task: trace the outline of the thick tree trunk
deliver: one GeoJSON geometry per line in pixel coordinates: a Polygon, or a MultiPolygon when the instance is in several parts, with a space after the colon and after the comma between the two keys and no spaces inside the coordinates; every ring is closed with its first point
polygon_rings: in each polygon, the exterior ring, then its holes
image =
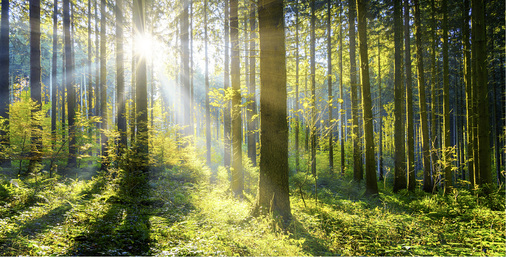
{"type": "MultiPolygon", "coordinates": [[[[9,19],[10,13],[9,0],[2,0],[1,17],[0,42],[0,116],[6,119],[7,123],[5,124],[7,129],[9,126],[9,116],[10,94],[9,71],[10,64],[9,51],[9,30],[10,26],[9,19]]],[[[0,145],[5,148],[9,146],[9,138],[0,138],[0,145]]],[[[0,160],[0,166],[10,166],[10,161],[6,160],[0,160]]],[[[6,136],[8,135],[7,131],[0,130],[0,137],[6,136]]]]}
{"type": "Polygon", "coordinates": [[[261,143],[260,154],[260,168],[257,207],[257,211],[273,213],[280,216],[286,221],[291,218],[289,195],[288,170],[288,129],[286,117],[287,113],[286,99],[287,101],[285,50],[284,20],[283,9],[283,1],[261,0],[258,6],[260,39],[260,75],[261,83],[260,106],[261,112],[269,115],[261,115],[261,130],[260,139],[261,143]]]}
{"type": "Polygon", "coordinates": [[[240,78],[239,42],[238,15],[238,0],[230,0],[230,33],[232,46],[231,61],[231,69],[232,99],[232,153],[232,183],[231,185],[233,194],[241,198],[244,187],[244,177],[242,169],[242,134],[241,107],[240,78]]]}
{"type": "MultiPolygon", "coordinates": [[[[136,52],[136,68],[135,72],[136,84],[136,112],[137,120],[136,143],[136,150],[139,163],[138,163],[136,168],[144,173],[147,173],[149,168],[148,143],[149,138],[148,129],[147,86],[147,76],[146,57],[136,52]]],[[[133,36],[140,37],[145,35],[145,0],[134,0],[134,24],[137,34],[133,36]]]]}
{"type": "Polygon", "coordinates": [[[490,132],[488,106],[487,68],[486,61],[487,57],[486,38],[485,13],[485,0],[472,0],[472,47],[475,59],[474,63],[475,67],[476,92],[477,104],[476,109],[478,114],[476,125],[477,129],[479,165],[479,178],[478,182],[488,193],[492,184],[490,147],[490,132]]]}
{"type": "Polygon", "coordinates": [[[404,95],[402,76],[402,11],[401,0],[394,0],[394,33],[395,63],[394,86],[394,113],[395,117],[394,124],[394,141],[395,155],[394,186],[393,190],[396,192],[402,189],[405,189],[407,184],[406,177],[405,143],[405,137],[402,110],[403,102],[405,94],[404,95]]]}
{"type": "Polygon", "coordinates": [[[40,38],[41,34],[40,29],[40,0],[30,0],[29,14],[30,20],[30,93],[30,97],[36,106],[32,110],[31,114],[32,118],[31,151],[31,157],[28,172],[36,172],[41,160],[42,140],[41,135],[42,127],[39,121],[38,123],[35,117],[41,109],[42,100],[41,93],[41,51],[40,38]]]}
{"type": "Polygon", "coordinates": [[[366,190],[366,194],[371,195],[378,195],[378,190],[375,163],[373,129],[373,125],[372,104],[370,88],[369,63],[367,37],[367,21],[366,0],[356,0],[357,8],[360,56],[362,94],[363,110],[363,123],[365,139],[365,156],[366,190]]]}

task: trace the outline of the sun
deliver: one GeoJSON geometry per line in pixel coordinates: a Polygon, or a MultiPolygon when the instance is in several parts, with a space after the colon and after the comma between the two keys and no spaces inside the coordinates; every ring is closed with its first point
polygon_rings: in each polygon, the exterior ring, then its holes
{"type": "Polygon", "coordinates": [[[148,34],[143,34],[145,35],[139,35],[135,37],[135,43],[134,41],[135,48],[135,52],[139,55],[144,58],[151,58],[153,50],[154,45],[152,37],[148,34]]]}

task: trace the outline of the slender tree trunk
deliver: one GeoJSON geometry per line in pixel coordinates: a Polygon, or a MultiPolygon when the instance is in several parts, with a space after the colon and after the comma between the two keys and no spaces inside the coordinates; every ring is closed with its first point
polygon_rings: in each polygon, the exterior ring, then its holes
{"type": "Polygon", "coordinates": [[[189,136],[191,132],[190,125],[190,94],[189,71],[189,35],[188,31],[189,27],[189,5],[188,0],[181,0],[183,10],[181,15],[180,30],[181,30],[180,35],[181,44],[182,62],[181,72],[182,94],[182,124],[184,127],[184,134],[189,136]]]}
{"type": "Polygon", "coordinates": [[[381,60],[380,39],[380,35],[378,35],[378,86],[379,110],[378,114],[379,118],[379,180],[382,181],[384,180],[383,159],[383,125],[382,114],[383,108],[382,99],[382,95],[381,66],[381,60]]]}
{"type": "MultiPolygon", "coordinates": [[[[257,115],[256,92],[256,45],[255,41],[257,37],[255,32],[256,28],[256,12],[255,3],[251,0],[250,9],[250,44],[249,46],[250,50],[249,67],[250,71],[249,78],[249,95],[250,93],[249,102],[250,102],[249,107],[247,120],[248,122],[248,155],[251,161],[253,166],[257,166],[257,162],[256,143],[258,141],[257,137],[258,123],[257,115]]],[[[296,127],[296,171],[298,168],[298,127],[296,127]]],[[[297,81],[296,90],[298,93],[298,83],[297,81]]],[[[298,63],[296,63],[296,68],[298,73],[298,63]]],[[[296,117],[296,126],[298,126],[298,120],[296,117]]],[[[298,11],[296,9],[296,16],[298,15],[298,11]]],[[[298,74],[296,79],[298,82],[298,74]]],[[[296,39],[297,43],[298,46],[298,39],[296,39]]]]}
{"type": "Polygon", "coordinates": [[[76,94],[74,84],[75,84],[74,77],[74,65],[72,51],[72,41],[70,31],[71,27],[70,20],[70,12],[71,8],[69,0],[64,0],[63,12],[64,16],[63,18],[64,24],[65,56],[65,70],[66,82],[65,87],[67,92],[68,114],[67,118],[68,120],[69,151],[69,157],[67,166],[74,167],[77,161],[77,153],[75,133],[76,101],[76,94]]]}
{"type": "Polygon", "coordinates": [[[100,96],[100,115],[102,119],[101,128],[101,142],[102,164],[101,169],[105,170],[108,164],[107,161],[107,143],[108,139],[105,132],[108,128],[107,105],[107,86],[106,53],[106,14],[105,10],[106,0],[101,0],[100,9],[101,16],[100,27],[101,25],[100,32],[101,32],[100,37],[100,96]]]}
{"type": "Polygon", "coordinates": [[[41,110],[42,99],[41,94],[41,51],[40,38],[41,34],[40,29],[40,0],[30,0],[29,16],[30,18],[30,90],[30,97],[36,106],[31,111],[32,126],[31,141],[31,157],[28,170],[30,173],[38,171],[38,164],[39,166],[41,161],[42,141],[41,134],[42,128],[41,124],[36,119],[37,112],[41,110]]]}
{"type": "Polygon", "coordinates": [[[477,104],[476,109],[478,114],[476,123],[477,129],[479,165],[479,185],[486,189],[485,193],[490,192],[490,188],[492,185],[490,149],[490,140],[489,136],[490,130],[489,122],[488,103],[487,69],[486,60],[487,55],[486,40],[485,11],[485,1],[481,0],[472,0],[472,46],[473,46],[472,50],[476,61],[474,62],[475,68],[475,79],[477,104]]]}
{"type": "Polygon", "coordinates": [[[122,0],[116,0],[116,62],[117,104],[117,124],[119,135],[120,135],[118,147],[118,153],[122,154],[127,146],[127,139],[126,104],[124,72],[123,37],[123,5],[122,0]]]}
{"type": "Polygon", "coordinates": [[[242,134],[241,107],[240,78],[239,42],[238,33],[239,35],[238,8],[238,0],[230,0],[230,33],[232,46],[231,61],[231,72],[232,94],[232,146],[233,150],[232,171],[232,183],[231,185],[234,195],[241,197],[244,187],[244,177],[242,169],[242,134]]]}
{"type": "Polygon", "coordinates": [[[423,161],[423,190],[426,192],[431,192],[432,188],[432,182],[430,174],[430,165],[429,140],[428,125],[426,105],[425,84],[425,79],[423,59],[422,32],[421,26],[420,9],[420,5],[419,0],[414,0],[415,13],[415,21],[414,25],[416,37],[416,50],[417,62],[418,84],[419,101],[420,113],[420,120],[422,133],[421,134],[422,147],[423,161]]]}
{"type": "Polygon", "coordinates": [[[206,125],[206,148],[207,152],[206,153],[207,165],[210,166],[211,164],[211,138],[210,117],[209,94],[209,85],[208,62],[208,46],[207,41],[208,35],[207,30],[208,32],[207,15],[207,0],[204,0],[204,31],[205,65],[205,91],[206,125]]]}
{"type": "Polygon", "coordinates": [[[355,0],[349,0],[349,21],[350,61],[350,85],[351,91],[352,113],[352,131],[353,149],[354,171],[354,180],[358,182],[363,179],[363,174],[362,153],[360,144],[359,123],[359,108],[358,103],[359,99],[357,94],[358,90],[356,61],[355,22],[356,15],[355,11],[356,5],[355,0]]]}
{"type": "Polygon", "coordinates": [[[378,190],[375,163],[374,149],[372,104],[370,88],[369,63],[367,37],[367,21],[366,0],[356,0],[357,8],[359,40],[360,56],[362,94],[363,110],[363,123],[365,139],[365,152],[366,158],[365,162],[366,184],[366,194],[371,195],[378,195],[378,190]]]}
{"type": "Polygon", "coordinates": [[[345,157],[344,138],[345,138],[344,129],[345,124],[344,117],[345,109],[343,108],[344,104],[344,97],[345,95],[343,89],[343,37],[342,12],[343,4],[344,3],[340,2],[339,15],[340,26],[339,27],[339,72],[340,76],[339,80],[340,94],[340,112],[339,110],[340,116],[340,144],[341,150],[340,157],[340,168],[341,176],[344,176],[345,161],[345,157]]]}
{"type": "MultiPolygon", "coordinates": [[[[10,13],[9,0],[2,0],[1,17],[0,42],[0,117],[5,118],[7,122],[6,124],[7,131],[0,130],[0,145],[5,148],[9,147],[9,139],[8,135],[9,127],[9,116],[10,94],[9,71],[10,64],[9,51],[9,32],[10,26],[9,19],[10,13]]],[[[0,166],[10,166],[10,160],[0,159],[0,166]]]]}
{"type": "Polygon", "coordinates": [[[329,138],[329,166],[332,173],[334,169],[334,164],[333,159],[334,155],[333,150],[333,131],[334,131],[332,123],[333,123],[332,119],[332,113],[334,108],[333,105],[333,100],[332,77],[332,46],[331,39],[332,41],[331,18],[331,1],[327,0],[327,59],[327,64],[328,72],[327,70],[328,81],[327,79],[328,85],[328,120],[329,132],[328,130],[329,138]]]}
{"type": "Polygon", "coordinates": [[[452,153],[450,148],[451,146],[451,130],[450,117],[449,94],[449,63],[448,36],[449,38],[448,29],[448,15],[447,0],[442,0],[443,24],[443,130],[444,138],[443,136],[444,144],[443,155],[445,175],[445,192],[448,194],[453,186],[453,182],[452,165],[450,160],[452,153]]]}
{"type": "Polygon", "coordinates": [[[404,0],[404,21],[405,50],[406,79],[406,115],[407,151],[407,164],[408,184],[408,188],[411,192],[415,190],[416,181],[415,177],[414,156],[414,143],[413,108],[412,85],[411,60],[410,39],[409,16],[409,0],[404,0]]]}
{"type": "MultiPolygon", "coordinates": [[[[231,163],[231,104],[228,99],[225,104],[224,113],[224,166],[229,168],[231,163]]],[[[230,75],[229,73],[230,65],[229,60],[229,56],[230,50],[229,50],[230,28],[229,24],[230,20],[229,10],[229,1],[225,0],[225,18],[224,22],[225,26],[225,46],[224,69],[224,88],[226,93],[230,87],[229,80],[230,75]]]]}
{"type": "Polygon", "coordinates": [[[295,12],[296,18],[295,23],[296,29],[295,34],[296,32],[296,47],[295,51],[296,51],[295,55],[296,69],[296,78],[295,88],[296,92],[295,99],[295,113],[296,111],[295,118],[295,159],[296,165],[295,170],[296,174],[299,170],[300,162],[299,143],[300,125],[299,112],[300,108],[299,103],[299,6],[299,2],[300,1],[296,0],[295,7],[295,12]]]}
{"type": "MultiPolygon", "coordinates": [[[[52,72],[51,74],[52,78],[51,107],[51,124],[52,140],[52,144],[53,150],[55,150],[57,129],[56,125],[57,101],[57,62],[58,40],[58,17],[57,19],[58,13],[58,1],[54,0],[53,19],[53,45],[52,52],[53,50],[52,59],[52,72]]],[[[50,177],[52,177],[52,172],[53,170],[51,166],[50,173],[50,177]]]]}
{"type": "MultiPolygon", "coordinates": [[[[148,98],[147,93],[147,77],[146,56],[144,56],[140,53],[136,53],[136,68],[135,72],[136,84],[136,114],[137,118],[136,145],[137,146],[136,151],[139,162],[136,168],[144,173],[148,172],[149,165],[148,150],[148,142],[149,138],[148,129],[148,113],[147,102],[148,98]]],[[[137,34],[133,36],[142,37],[145,33],[145,0],[134,0],[134,10],[133,14],[135,30],[137,34]]]]}
{"type": "Polygon", "coordinates": [[[317,122],[316,117],[317,113],[316,96],[316,74],[315,64],[316,60],[315,55],[315,44],[316,40],[315,31],[315,26],[316,20],[315,11],[316,7],[315,0],[311,0],[311,44],[310,48],[311,72],[311,114],[310,129],[311,151],[311,160],[310,158],[311,166],[311,172],[316,179],[316,156],[317,134],[317,122]]]}
{"type": "Polygon", "coordinates": [[[431,0],[431,59],[431,110],[431,148],[432,170],[433,182],[435,183],[438,170],[438,164],[437,145],[438,141],[437,132],[437,115],[438,111],[437,100],[437,91],[436,93],[438,87],[436,61],[436,37],[436,15],[435,0],[431,0]]]}
{"type": "Polygon", "coordinates": [[[404,140],[405,136],[404,131],[402,109],[402,102],[405,95],[403,91],[402,78],[402,11],[401,0],[394,0],[394,25],[395,63],[394,86],[394,112],[395,118],[394,122],[395,154],[394,186],[393,190],[395,192],[406,188],[407,183],[406,179],[405,146],[404,140]]]}
{"type": "Polygon", "coordinates": [[[260,167],[257,206],[261,211],[280,215],[286,221],[291,218],[289,193],[288,146],[287,106],[285,48],[283,1],[260,0],[258,7],[260,40],[260,75],[261,83],[260,106],[261,112],[270,115],[261,115],[261,128],[260,139],[261,143],[260,154],[260,167]]]}
{"type": "MultiPolygon", "coordinates": [[[[95,10],[95,14],[94,12],[95,18],[95,58],[95,96],[94,115],[98,116],[101,114],[100,107],[101,102],[100,101],[101,86],[100,75],[100,53],[99,30],[99,23],[98,12],[99,8],[98,4],[98,0],[94,1],[95,10]]],[[[96,139],[97,145],[101,145],[100,144],[101,137],[96,133],[96,139]]],[[[97,156],[100,156],[101,148],[97,148],[97,156]]],[[[97,129],[100,129],[101,124],[97,122],[96,125],[97,129]]]]}

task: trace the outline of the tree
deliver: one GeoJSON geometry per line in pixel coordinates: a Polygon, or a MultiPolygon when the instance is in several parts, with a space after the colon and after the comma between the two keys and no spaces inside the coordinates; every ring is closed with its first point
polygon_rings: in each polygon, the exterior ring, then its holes
{"type": "Polygon", "coordinates": [[[124,79],[124,68],[123,45],[123,13],[122,9],[123,7],[122,0],[116,0],[116,79],[117,101],[117,124],[119,135],[118,153],[122,153],[127,145],[127,137],[126,130],[127,132],[126,109],[126,101],[124,79]]]}
{"type": "MultiPolygon", "coordinates": [[[[142,53],[137,52],[135,55],[136,71],[135,69],[136,99],[136,115],[137,119],[136,150],[137,158],[139,158],[136,168],[144,173],[148,172],[149,165],[148,150],[148,138],[149,140],[148,127],[147,87],[146,66],[146,56],[143,56],[142,53]]],[[[145,36],[145,0],[134,0],[133,11],[133,15],[135,30],[135,37],[140,38],[145,36]]]]}
{"type": "Polygon", "coordinates": [[[315,53],[315,44],[316,40],[315,29],[316,18],[315,13],[316,5],[315,0],[311,0],[311,43],[310,47],[311,73],[311,111],[310,130],[311,160],[310,158],[311,168],[311,172],[316,179],[316,147],[317,143],[316,128],[316,108],[316,73],[315,64],[316,60],[315,53]]]}
{"type": "Polygon", "coordinates": [[[394,48],[395,53],[394,90],[394,112],[395,118],[394,122],[395,148],[394,186],[393,190],[396,192],[402,189],[406,188],[405,158],[404,133],[404,129],[402,115],[402,100],[404,99],[404,95],[402,81],[402,61],[401,57],[402,51],[402,21],[401,16],[402,9],[400,0],[394,0],[394,48]]]}
{"type": "Polygon", "coordinates": [[[242,169],[242,133],[241,110],[240,76],[239,44],[239,40],[238,36],[239,32],[238,13],[238,0],[230,0],[230,33],[232,46],[231,59],[231,73],[232,95],[232,154],[232,171],[231,169],[232,177],[232,190],[236,196],[242,196],[242,192],[244,188],[244,179],[242,169]]]}
{"type": "Polygon", "coordinates": [[[36,171],[41,160],[42,140],[40,133],[41,127],[40,121],[36,117],[41,108],[42,103],[41,86],[41,53],[40,38],[41,34],[40,29],[40,0],[30,0],[29,14],[30,20],[30,96],[35,105],[31,112],[32,125],[31,144],[31,157],[28,170],[31,173],[36,171]]]}
{"type": "Polygon", "coordinates": [[[476,87],[477,109],[478,114],[476,118],[477,120],[476,124],[477,130],[479,162],[478,170],[479,172],[479,178],[478,183],[488,191],[492,185],[490,150],[490,140],[489,135],[490,131],[488,105],[487,67],[486,62],[487,51],[486,46],[485,8],[485,1],[481,0],[472,0],[472,49],[474,60],[474,67],[475,83],[472,85],[476,87]]]}
{"type": "Polygon", "coordinates": [[[52,80],[51,101],[52,105],[51,114],[51,129],[52,133],[53,147],[56,143],[56,135],[57,103],[57,60],[58,38],[58,17],[57,19],[58,13],[58,1],[54,0],[53,19],[53,48],[52,61],[52,74],[51,72],[52,80]]]}
{"type": "Polygon", "coordinates": [[[422,133],[421,137],[422,141],[423,169],[423,190],[426,192],[431,192],[432,188],[432,182],[430,174],[430,161],[429,144],[428,121],[426,106],[425,83],[425,79],[423,59],[423,54],[422,37],[420,5],[419,0],[414,0],[415,16],[415,21],[414,25],[416,37],[416,47],[418,82],[419,103],[420,111],[420,120],[422,133]]]}
{"type": "Polygon", "coordinates": [[[260,168],[257,205],[258,212],[272,212],[281,216],[285,221],[291,218],[289,195],[288,173],[288,126],[286,118],[287,110],[286,99],[287,101],[285,50],[284,18],[283,11],[283,0],[260,0],[258,6],[260,42],[260,68],[261,92],[260,96],[261,124],[260,139],[261,143],[260,154],[260,168]]]}
{"type": "MultiPolygon", "coordinates": [[[[8,112],[10,103],[10,96],[9,73],[10,62],[9,53],[9,31],[10,27],[9,18],[9,0],[2,0],[1,26],[0,33],[0,117],[6,118],[7,124],[4,125],[9,125],[9,116],[8,112]]],[[[4,142],[3,139],[0,144],[4,147],[7,147],[9,144],[7,137],[4,142]]],[[[0,136],[7,135],[7,131],[0,130],[0,136]]],[[[0,160],[0,165],[8,164],[7,160],[0,160]]]]}
{"type": "Polygon", "coordinates": [[[211,165],[211,138],[210,117],[209,94],[209,85],[208,62],[208,34],[207,11],[207,0],[204,0],[204,31],[205,65],[205,93],[206,123],[206,145],[207,153],[206,151],[207,166],[211,165]]]}
{"type": "Polygon", "coordinates": [[[414,191],[416,182],[415,178],[414,155],[414,143],[413,108],[412,85],[411,60],[410,40],[409,17],[409,0],[404,0],[404,24],[405,48],[406,82],[406,125],[407,147],[407,164],[408,184],[408,188],[410,191],[414,191]]]}
{"type": "Polygon", "coordinates": [[[185,135],[191,135],[192,131],[190,127],[190,121],[191,117],[190,112],[190,84],[189,75],[190,73],[189,64],[189,5],[188,0],[181,0],[182,10],[180,17],[180,36],[182,60],[181,61],[181,77],[180,77],[182,85],[182,95],[183,99],[181,103],[182,103],[182,115],[183,113],[182,122],[184,127],[185,135]]]}
{"type": "Polygon", "coordinates": [[[330,131],[329,132],[329,162],[330,170],[333,172],[334,168],[333,155],[334,157],[333,148],[333,129],[332,122],[333,100],[332,77],[332,45],[331,41],[332,37],[331,22],[331,1],[327,0],[327,66],[328,72],[327,70],[328,82],[328,105],[329,103],[328,112],[328,123],[330,131]]]}
{"type": "Polygon", "coordinates": [[[378,195],[378,190],[375,166],[373,127],[372,105],[369,72],[369,63],[367,39],[367,21],[366,0],[356,0],[357,10],[360,54],[361,62],[361,79],[362,91],[363,113],[363,121],[365,140],[365,149],[366,161],[365,165],[366,181],[366,194],[371,195],[378,195]]]}
{"type": "Polygon", "coordinates": [[[350,85],[351,91],[352,113],[352,129],[353,137],[352,135],[353,145],[354,175],[354,180],[358,182],[363,179],[362,155],[361,151],[359,130],[358,105],[358,97],[357,93],[358,89],[357,82],[357,74],[356,61],[355,22],[356,14],[355,12],[356,4],[355,0],[349,0],[349,41],[350,47],[349,51],[350,57],[350,85]]]}
{"type": "Polygon", "coordinates": [[[443,137],[444,143],[443,156],[445,175],[445,192],[449,193],[453,185],[452,170],[451,165],[450,156],[452,152],[450,148],[450,126],[451,128],[450,120],[449,85],[449,68],[448,31],[448,5],[447,0],[442,0],[443,24],[443,91],[443,131],[444,135],[443,137]]]}
{"type": "Polygon", "coordinates": [[[341,134],[340,139],[341,152],[340,159],[341,163],[340,164],[340,169],[341,175],[344,175],[345,149],[344,146],[344,113],[343,106],[344,100],[343,81],[343,35],[342,30],[343,32],[342,17],[342,12],[343,2],[340,3],[339,14],[340,25],[339,30],[339,81],[340,93],[340,97],[343,101],[340,104],[340,118],[341,122],[340,130],[341,134]]]}
{"type": "Polygon", "coordinates": [[[66,82],[65,87],[67,91],[68,101],[68,117],[69,150],[69,154],[68,165],[71,167],[76,166],[77,154],[75,131],[75,122],[76,110],[75,106],[76,102],[76,95],[74,85],[74,75],[73,77],[74,69],[73,64],[74,66],[72,51],[70,29],[70,0],[64,0],[63,4],[63,14],[65,50],[65,80],[66,82]]]}
{"type": "Polygon", "coordinates": [[[104,170],[108,164],[106,160],[107,158],[107,143],[108,139],[106,135],[105,131],[108,127],[107,122],[108,121],[107,114],[107,84],[106,53],[106,14],[105,10],[106,0],[101,0],[100,9],[101,16],[100,27],[100,115],[102,119],[101,130],[101,144],[102,162],[101,169],[104,170]]]}
{"type": "MultiPolygon", "coordinates": [[[[255,94],[256,90],[256,48],[255,50],[256,45],[255,41],[257,37],[255,32],[256,28],[256,12],[255,3],[251,0],[250,9],[250,47],[249,45],[250,50],[249,67],[250,71],[249,80],[249,105],[247,114],[248,124],[248,156],[252,162],[253,167],[257,165],[256,141],[258,141],[257,136],[258,123],[257,114],[257,107],[255,94]]],[[[296,134],[297,140],[298,138],[296,134]]]]}
{"type": "MultiPolygon", "coordinates": [[[[229,51],[230,28],[229,24],[230,20],[229,13],[230,9],[228,0],[226,0],[225,4],[224,35],[225,46],[224,67],[224,89],[226,93],[230,86],[229,82],[230,72],[230,66],[229,57],[230,49],[229,51]]],[[[231,163],[231,110],[230,101],[227,100],[223,111],[224,121],[224,166],[229,168],[231,163]]]]}

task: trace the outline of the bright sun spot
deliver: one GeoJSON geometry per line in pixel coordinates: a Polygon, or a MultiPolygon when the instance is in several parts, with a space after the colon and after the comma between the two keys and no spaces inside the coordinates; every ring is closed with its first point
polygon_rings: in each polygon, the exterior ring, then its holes
{"type": "Polygon", "coordinates": [[[152,56],[153,47],[154,47],[153,41],[151,36],[147,34],[145,35],[140,35],[135,38],[135,48],[138,55],[139,53],[142,57],[149,58],[152,56]]]}

